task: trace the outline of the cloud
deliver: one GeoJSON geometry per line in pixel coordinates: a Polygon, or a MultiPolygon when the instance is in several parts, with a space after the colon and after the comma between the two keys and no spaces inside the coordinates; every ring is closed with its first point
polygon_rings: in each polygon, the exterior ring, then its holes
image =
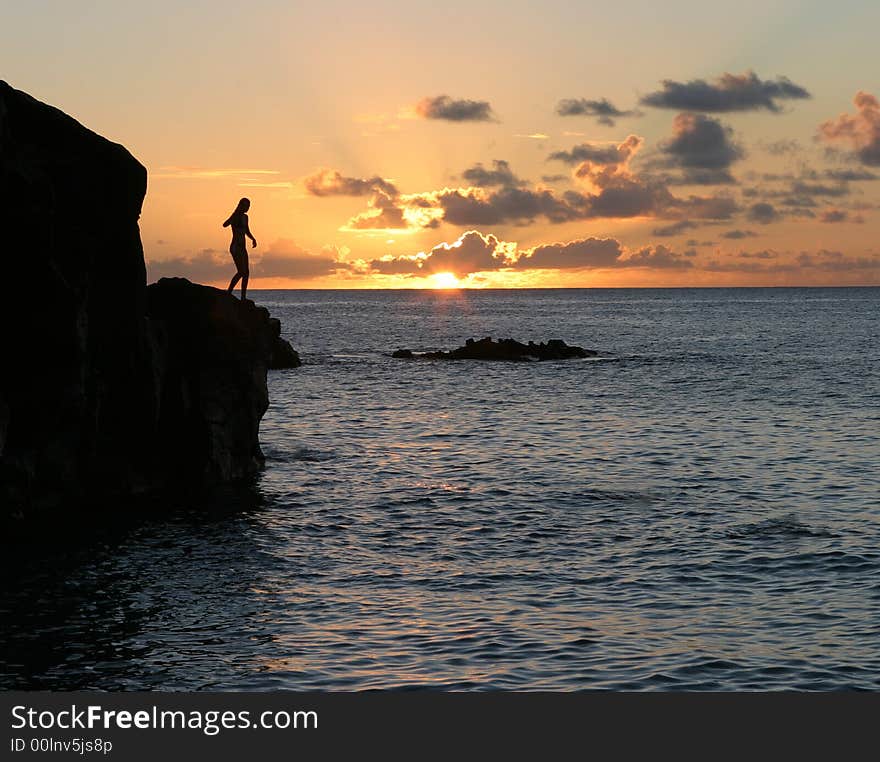
{"type": "Polygon", "coordinates": [[[860,170],[846,169],[842,170],[826,169],[824,173],[828,178],[842,182],[870,181],[878,179],[878,175],[866,170],[860,170]]]}
{"type": "Polygon", "coordinates": [[[758,234],[750,230],[745,230],[735,229],[721,233],[721,237],[727,239],[736,240],[759,236],[758,234]]]}
{"type": "Polygon", "coordinates": [[[817,269],[830,272],[840,272],[874,270],[880,275],[880,257],[875,254],[867,257],[854,257],[848,256],[839,251],[821,250],[815,254],[801,253],[796,260],[801,267],[817,269]]]}
{"type": "Polygon", "coordinates": [[[542,244],[526,251],[515,261],[516,269],[585,269],[604,268],[618,266],[623,252],[621,244],[615,239],[588,238],[564,243],[542,244]]]}
{"type": "Polygon", "coordinates": [[[777,221],[782,217],[772,204],[764,202],[760,202],[752,205],[749,209],[747,215],[748,219],[759,224],[769,224],[777,221]]]}
{"type": "Polygon", "coordinates": [[[856,115],[842,114],[835,120],[830,120],[819,126],[819,137],[829,142],[840,142],[849,144],[858,160],[867,166],[880,166],[880,103],[875,96],[860,90],[853,99],[857,111],[856,115]]]}
{"type": "Polygon", "coordinates": [[[449,224],[465,226],[485,226],[505,223],[528,224],[538,218],[543,217],[554,224],[583,218],[586,212],[583,207],[585,201],[583,195],[572,192],[558,196],[551,190],[535,190],[512,187],[503,187],[489,192],[479,188],[447,189],[422,195],[423,199],[442,210],[441,218],[449,224]]]}
{"type": "Polygon", "coordinates": [[[639,117],[643,114],[636,109],[632,110],[620,110],[607,99],[592,100],[583,98],[560,100],[556,108],[556,113],[561,116],[588,116],[597,118],[598,123],[608,126],[614,126],[616,119],[624,117],[639,117]]]}
{"type": "Polygon", "coordinates": [[[838,209],[829,209],[820,213],[819,220],[820,222],[829,224],[838,223],[851,222],[857,224],[862,224],[866,221],[862,215],[850,216],[849,211],[838,209]]]}
{"type": "Polygon", "coordinates": [[[470,230],[463,234],[453,244],[441,243],[426,253],[422,252],[411,256],[386,257],[366,262],[367,272],[389,275],[424,276],[440,272],[450,272],[461,278],[478,273],[502,270],[579,270],[625,268],[683,269],[694,266],[691,259],[697,252],[691,250],[679,254],[662,245],[645,247],[628,252],[617,239],[589,237],[562,243],[542,244],[518,251],[516,243],[501,241],[497,237],[470,230]]]}
{"type": "Polygon", "coordinates": [[[483,227],[502,224],[528,225],[542,219],[554,224],[580,220],[645,216],[667,219],[726,219],[739,210],[736,201],[727,195],[677,197],[671,193],[664,179],[630,173],[628,162],[643,143],[640,137],[632,135],[617,146],[579,145],[564,154],[580,161],[573,174],[582,187],[561,192],[547,187],[527,188],[505,161],[495,160],[491,169],[479,163],[465,171],[465,177],[475,184],[468,187],[451,188],[408,194],[400,193],[391,182],[378,177],[366,179],[344,177],[335,170],[323,170],[306,180],[315,195],[358,195],[371,194],[367,210],[351,218],[340,230],[414,230],[437,227],[441,222],[464,227],[483,227]]]}
{"type": "Polygon", "coordinates": [[[510,265],[515,254],[516,244],[503,242],[493,235],[486,235],[472,229],[462,234],[454,243],[440,243],[428,252],[410,256],[388,257],[373,260],[368,263],[369,271],[382,274],[417,275],[423,276],[441,272],[450,272],[460,278],[473,273],[498,270],[510,265]]]}
{"type": "Polygon", "coordinates": [[[760,199],[766,201],[772,200],[789,209],[799,216],[813,216],[807,213],[809,209],[818,207],[822,198],[840,199],[861,191],[852,188],[851,183],[875,180],[878,176],[869,171],[856,169],[827,169],[820,171],[803,166],[798,174],[786,173],[782,174],[766,173],[759,175],[751,173],[752,178],[759,177],[763,182],[782,185],[774,188],[757,187],[745,188],[742,192],[744,197],[760,199]]]}
{"type": "Polygon", "coordinates": [[[488,101],[482,101],[452,98],[447,95],[440,95],[435,97],[426,97],[417,103],[414,109],[416,114],[422,118],[457,122],[474,121],[497,121],[488,101]]]}
{"type": "Polygon", "coordinates": [[[790,191],[792,195],[802,197],[822,196],[839,197],[849,195],[851,191],[847,185],[843,183],[834,185],[830,185],[819,183],[812,183],[802,180],[793,180],[790,186],[790,191]]]}
{"type": "Polygon", "coordinates": [[[692,251],[686,251],[682,254],[676,253],[664,245],[657,245],[644,247],[636,251],[618,264],[624,267],[645,267],[655,269],[684,269],[694,267],[693,262],[688,258],[695,256],[696,252],[692,251]]]}
{"type": "Polygon", "coordinates": [[[435,196],[436,201],[443,209],[443,219],[453,224],[470,225],[488,225],[509,222],[525,224],[539,217],[558,223],[581,219],[612,218],[626,218],[645,216],[672,218],[727,219],[738,209],[735,201],[728,196],[678,198],[672,194],[663,180],[633,174],[629,169],[629,162],[643,144],[642,138],[631,135],[618,145],[579,144],[568,151],[559,151],[547,159],[579,164],[574,171],[575,178],[585,186],[585,190],[570,190],[558,195],[554,191],[545,189],[534,190],[505,187],[487,194],[478,190],[446,190],[435,196]]]}
{"type": "Polygon", "coordinates": [[[330,275],[338,271],[351,269],[348,263],[340,261],[338,250],[333,247],[326,247],[318,254],[307,251],[289,239],[278,239],[270,245],[262,257],[251,266],[251,277],[275,277],[306,280],[330,275]]]}
{"type": "Polygon", "coordinates": [[[683,182],[691,184],[723,184],[736,182],[728,171],[731,164],[744,157],[744,151],[733,139],[733,131],[718,120],[701,114],[683,113],[676,116],[673,125],[673,136],[660,144],[659,148],[664,157],[663,163],[666,167],[681,169],[684,173],[683,182]]]}
{"type": "Polygon", "coordinates": [[[435,220],[426,220],[420,224],[408,218],[406,206],[402,202],[398,195],[392,196],[378,189],[369,200],[369,210],[351,218],[343,229],[348,230],[397,230],[424,227],[435,227],[440,223],[435,220]]]}
{"type": "Polygon", "coordinates": [[[774,141],[758,141],[758,145],[769,154],[776,156],[783,156],[797,154],[802,150],[801,144],[795,139],[781,139],[774,141]]]}
{"type": "Polygon", "coordinates": [[[163,277],[186,277],[193,281],[203,283],[232,278],[235,273],[235,266],[229,253],[214,249],[207,248],[188,256],[181,256],[158,260],[146,260],[148,278],[151,282],[163,277]]]}
{"type": "Polygon", "coordinates": [[[440,243],[429,252],[423,264],[423,270],[433,273],[440,272],[451,272],[458,276],[474,272],[495,270],[508,265],[508,254],[515,245],[503,243],[493,235],[485,235],[473,230],[465,233],[453,244],[440,243]]]}
{"type": "Polygon", "coordinates": [[[680,220],[665,226],[654,228],[652,232],[654,236],[665,237],[670,237],[678,235],[688,230],[699,227],[698,224],[688,220],[680,220]]]}
{"type": "Polygon", "coordinates": [[[702,267],[706,272],[763,274],[786,273],[810,270],[839,273],[868,273],[868,276],[880,276],[880,258],[876,254],[868,256],[858,257],[847,256],[841,252],[822,249],[814,253],[802,252],[793,259],[782,260],[779,252],[771,250],[752,252],[742,251],[733,258],[721,260],[716,259],[706,262],[702,267]]]}
{"type": "Polygon", "coordinates": [[[559,151],[551,153],[547,158],[548,161],[555,160],[571,165],[580,164],[586,162],[592,165],[613,166],[626,165],[630,159],[643,146],[643,139],[635,135],[630,135],[619,145],[588,143],[576,145],[568,151],[559,151]]]}
{"type": "Polygon", "coordinates": [[[810,98],[808,91],[785,77],[779,77],[775,80],[761,80],[752,70],[739,75],[726,73],[713,82],[697,79],[685,83],[663,80],[661,90],[646,95],[640,100],[643,105],[684,111],[723,112],[767,110],[776,113],[782,110],[777,101],[810,98]]]}
{"type": "Polygon", "coordinates": [[[398,192],[393,184],[377,176],[366,179],[342,176],[337,170],[323,168],[303,179],[303,184],[308,193],[319,197],[334,196],[362,196],[379,191],[390,197],[396,196],[398,192]]]}
{"type": "Polygon", "coordinates": [[[737,255],[741,258],[752,259],[760,259],[764,260],[775,259],[779,257],[779,253],[773,250],[760,250],[762,251],[752,252],[742,251],[737,255]]]}
{"type": "MultiPolygon", "coordinates": [[[[350,269],[350,265],[340,260],[340,252],[332,247],[326,247],[321,253],[315,254],[304,249],[291,240],[281,239],[274,241],[261,255],[257,250],[249,250],[251,278],[268,277],[279,277],[304,280],[330,275],[338,271],[350,269]]],[[[235,273],[235,266],[228,252],[211,249],[203,249],[196,254],[146,262],[150,280],[157,280],[162,277],[185,277],[196,282],[206,283],[229,280],[235,273]]]]}
{"type": "Polygon", "coordinates": [[[526,183],[517,177],[511,170],[508,162],[504,160],[493,160],[493,169],[487,169],[480,162],[462,172],[462,178],[471,185],[477,187],[510,186],[521,186],[526,183]]]}

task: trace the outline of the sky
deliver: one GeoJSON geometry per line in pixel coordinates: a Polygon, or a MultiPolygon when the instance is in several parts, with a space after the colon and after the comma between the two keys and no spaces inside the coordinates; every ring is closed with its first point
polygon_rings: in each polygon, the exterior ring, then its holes
{"type": "Polygon", "coordinates": [[[516,0],[323,2],[154,0],[150,3],[41,0],[0,1],[0,77],[126,147],[148,168],[149,182],[140,225],[150,281],[172,274],[224,286],[234,272],[225,220],[241,197],[251,198],[251,288],[623,287],[880,284],[880,71],[875,59],[880,4],[861,1],[720,3],[630,0],[626,3],[516,0]]]}

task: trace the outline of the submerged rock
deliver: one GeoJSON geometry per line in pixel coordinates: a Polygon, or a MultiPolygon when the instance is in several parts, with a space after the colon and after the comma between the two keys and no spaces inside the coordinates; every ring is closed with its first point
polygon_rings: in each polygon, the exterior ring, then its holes
{"type": "Polygon", "coordinates": [[[0,302],[0,336],[4,357],[0,365],[0,519],[19,517],[45,505],[72,509],[75,504],[143,492],[181,482],[221,481],[254,472],[262,460],[256,433],[267,403],[266,368],[298,364],[296,354],[280,337],[280,325],[264,310],[216,290],[177,280],[148,287],[138,223],[147,183],[146,169],[123,147],[95,134],[65,114],[0,81],[0,227],[4,232],[3,264],[7,290],[0,302]]]}
{"type": "Polygon", "coordinates": [[[392,353],[392,357],[401,359],[478,360],[508,361],[555,360],[592,357],[597,356],[598,352],[567,344],[560,339],[553,339],[537,344],[530,341],[527,345],[509,338],[493,341],[490,336],[479,340],[467,339],[465,346],[449,351],[415,353],[407,349],[399,349],[392,353]]]}

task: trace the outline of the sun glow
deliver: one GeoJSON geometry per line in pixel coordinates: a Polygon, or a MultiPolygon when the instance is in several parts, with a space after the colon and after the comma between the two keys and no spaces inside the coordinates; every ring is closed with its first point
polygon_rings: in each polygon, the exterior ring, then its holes
{"type": "Polygon", "coordinates": [[[434,273],[430,278],[431,287],[437,289],[452,289],[460,287],[460,281],[453,273],[449,272],[434,273]]]}

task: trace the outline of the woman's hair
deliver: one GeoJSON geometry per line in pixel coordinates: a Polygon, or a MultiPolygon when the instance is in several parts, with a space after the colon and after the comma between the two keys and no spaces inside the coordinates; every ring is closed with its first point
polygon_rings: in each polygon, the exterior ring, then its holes
{"type": "Polygon", "coordinates": [[[223,228],[232,224],[236,217],[244,213],[250,208],[250,200],[247,198],[241,198],[232,214],[229,217],[223,224],[223,228]]]}

